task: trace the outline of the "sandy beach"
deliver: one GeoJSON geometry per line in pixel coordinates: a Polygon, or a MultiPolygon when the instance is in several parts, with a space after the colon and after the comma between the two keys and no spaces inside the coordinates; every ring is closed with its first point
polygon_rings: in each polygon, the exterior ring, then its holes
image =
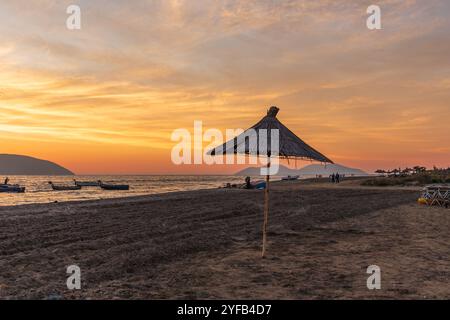
{"type": "Polygon", "coordinates": [[[0,298],[5,299],[288,299],[432,299],[450,299],[450,213],[449,209],[420,206],[416,204],[417,188],[389,188],[363,187],[351,181],[339,186],[298,182],[274,183],[271,192],[271,209],[267,258],[260,259],[260,250],[263,207],[263,191],[253,191],[219,189],[95,201],[0,207],[0,298]],[[66,266],[76,264],[82,269],[82,290],[69,291],[66,286],[66,266]],[[368,265],[379,265],[382,273],[382,289],[370,291],[366,286],[368,265]]]}

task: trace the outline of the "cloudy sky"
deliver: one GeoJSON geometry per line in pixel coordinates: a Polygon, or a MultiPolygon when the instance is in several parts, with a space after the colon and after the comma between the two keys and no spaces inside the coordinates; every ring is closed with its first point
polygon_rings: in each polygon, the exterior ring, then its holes
{"type": "Polygon", "coordinates": [[[338,163],[370,170],[410,165],[450,166],[450,0],[385,0],[381,1],[341,0],[126,0],[0,0],[0,153],[24,154],[55,161],[79,173],[190,173],[233,172],[233,168],[211,167],[175,167],[170,161],[171,133],[178,128],[192,129],[194,120],[202,120],[205,128],[245,128],[254,124],[272,104],[280,107],[279,119],[308,143],[338,163]],[[366,28],[367,8],[372,3],[381,7],[383,29],[372,31],[366,28]],[[68,30],[66,8],[72,4],[80,5],[82,15],[82,30],[68,30]]]}

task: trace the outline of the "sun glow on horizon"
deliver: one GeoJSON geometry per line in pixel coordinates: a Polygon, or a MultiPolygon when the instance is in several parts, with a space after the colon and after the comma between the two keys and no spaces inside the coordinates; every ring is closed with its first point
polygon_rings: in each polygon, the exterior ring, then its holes
{"type": "Polygon", "coordinates": [[[369,31],[365,25],[367,4],[356,1],[285,1],[276,5],[268,0],[131,1],[126,5],[119,1],[78,1],[83,13],[82,30],[72,31],[65,29],[66,8],[72,2],[48,0],[34,1],[17,0],[0,3],[0,133],[2,137],[0,152],[33,156],[56,162],[77,173],[187,173],[233,173],[241,167],[211,166],[174,166],[170,160],[172,132],[179,128],[193,129],[194,120],[202,120],[205,128],[232,129],[250,127],[262,117],[270,105],[280,106],[280,120],[307,143],[338,163],[371,171],[380,168],[417,165],[446,167],[450,165],[450,107],[450,23],[446,17],[450,11],[450,2],[437,0],[424,1],[378,0],[383,12],[383,30],[369,31]]]}

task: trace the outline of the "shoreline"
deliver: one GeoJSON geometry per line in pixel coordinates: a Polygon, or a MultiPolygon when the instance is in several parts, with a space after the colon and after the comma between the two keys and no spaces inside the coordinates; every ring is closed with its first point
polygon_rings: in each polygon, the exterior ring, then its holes
{"type": "MultiPolygon", "coordinates": [[[[412,190],[419,191],[421,187],[401,186],[388,186],[384,187],[374,186],[362,186],[354,183],[368,178],[361,176],[362,177],[349,177],[338,185],[334,185],[330,183],[328,178],[308,178],[291,181],[271,180],[271,185],[277,185],[282,184],[288,188],[294,185],[301,185],[307,188],[332,188],[336,187],[343,188],[361,188],[369,190],[371,189],[390,190],[412,190]]],[[[72,204],[114,200],[123,201],[128,199],[131,200],[139,200],[140,198],[155,197],[168,195],[172,195],[202,191],[221,190],[244,190],[239,188],[227,188],[223,187],[214,187],[208,188],[177,191],[173,191],[136,195],[122,196],[106,198],[79,200],[40,202],[29,203],[13,205],[0,205],[0,212],[5,209],[15,208],[25,206],[33,206],[59,204],[72,204]]],[[[210,175],[214,177],[218,175],[210,175]]]]}
{"type": "Polygon", "coordinates": [[[50,202],[44,202],[32,203],[13,205],[0,206],[0,212],[5,209],[10,209],[22,207],[35,206],[42,206],[64,204],[82,204],[84,203],[89,204],[89,203],[119,201],[123,202],[127,200],[136,200],[143,199],[151,197],[157,197],[182,194],[187,193],[192,193],[204,191],[219,190],[223,188],[208,188],[206,189],[199,189],[180,191],[165,192],[159,193],[138,195],[134,195],[119,197],[103,198],[97,199],[75,200],[64,201],[50,202]]]}

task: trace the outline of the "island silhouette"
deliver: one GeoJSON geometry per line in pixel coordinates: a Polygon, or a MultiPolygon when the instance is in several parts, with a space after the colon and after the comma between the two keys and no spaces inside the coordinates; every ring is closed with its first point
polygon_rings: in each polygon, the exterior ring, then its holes
{"type": "Polygon", "coordinates": [[[0,154],[0,175],[56,175],[63,176],[74,175],[74,173],[67,169],[57,164],[50,161],[44,160],[39,159],[27,156],[10,154],[0,154]]]}
{"type": "MultiPolygon", "coordinates": [[[[311,164],[299,169],[292,169],[282,165],[279,166],[279,170],[277,176],[285,176],[292,175],[290,176],[303,175],[310,176],[321,175],[326,177],[334,173],[344,174],[350,176],[367,176],[369,174],[360,169],[347,167],[342,165],[336,164],[329,164],[325,165],[321,164],[311,164]]],[[[260,167],[249,167],[238,172],[234,175],[243,176],[256,176],[260,175],[260,167]]]]}

